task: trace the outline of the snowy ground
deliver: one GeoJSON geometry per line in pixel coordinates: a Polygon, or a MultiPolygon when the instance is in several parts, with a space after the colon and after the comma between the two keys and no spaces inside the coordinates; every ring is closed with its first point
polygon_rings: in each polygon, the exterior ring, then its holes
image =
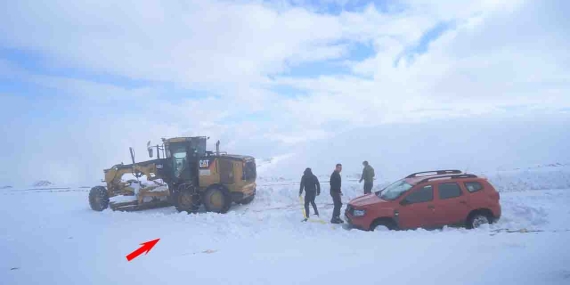
{"type": "MultiPolygon", "coordinates": [[[[288,284],[424,284],[570,284],[570,189],[547,190],[539,185],[551,185],[533,176],[534,191],[517,191],[503,185],[521,185],[527,176],[520,173],[496,182],[506,190],[501,193],[503,216],[499,223],[489,228],[470,231],[462,229],[447,229],[434,231],[376,232],[363,232],[329,224],[301,223],[302,214],[297,195],[298,185],[293,181],[275,179],[260,186],[256,200],[248,206],[236,206],[226,215],[203,213],[192,215],[177,213],[173,207],[128,213],[111,211],[97,212],[90,210],[87,200],[87,188],[43,190],[10,188],[0,190],[0,207],[3,211],[0,222],[0,284],[288,284]],[[128,262],[125,257],[142,243],[157,238],[162,239],[149,254],[128,262]],[[538,230],[530,233],[506,233],[496,229],[538,230]]],[[[317,199],[323,216],[328,220],[333,208],[325,185],[322,194],[317,199]]],[[[345,202],[360,193],[362,184],[345,181],[345,202]]]]}

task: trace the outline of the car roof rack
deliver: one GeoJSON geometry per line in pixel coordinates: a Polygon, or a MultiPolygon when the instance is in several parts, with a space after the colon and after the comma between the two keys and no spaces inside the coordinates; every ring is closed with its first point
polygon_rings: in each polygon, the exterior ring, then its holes
{"type": "Polygon", "coordinates": [[[431,180],[446,178],[456,179],[465,178],[475,178],[479,177],[473,174],[449,174],[451,175],[446,175],[431,177],[423,179],[419,182],[418,183],[418,184],[426,182],[428,182],[431,180]]]}
{"type": "Polygon", "coordinates": [[[433,173],[437,173],[437,175],[448,174],[459,174],[463,173],[459,170],[435,170],[433,171],[427,171],[414,173],[407,176],[406,178],[411,178],[416,177],[421,174],[433,173]]]}

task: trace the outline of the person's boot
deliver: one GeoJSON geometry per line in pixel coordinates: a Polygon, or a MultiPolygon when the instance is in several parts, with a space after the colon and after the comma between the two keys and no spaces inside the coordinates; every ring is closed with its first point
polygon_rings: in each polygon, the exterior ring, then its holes
{"type": "Polygon", "coordinates": [[[334,222],[332,221],[330,221],[336,224],[341,224],[345,222],[341,219],[339,218],[341,217],[335,217],[333,218],[334,222]]]}

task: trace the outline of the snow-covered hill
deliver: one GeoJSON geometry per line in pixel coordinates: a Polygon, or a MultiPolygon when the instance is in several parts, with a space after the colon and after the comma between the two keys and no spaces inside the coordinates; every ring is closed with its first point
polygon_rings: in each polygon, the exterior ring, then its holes
{"type": "MultiPolygon", "coordinates": [[[[562,163],[557,162],[551,163],[512,168],[498,168],[494,170],[473,171],[468,170],[466,171],[489,179],[499,192],[506,192],[532,190],[557,189],[570,189],[570,163],[562,163]]],[[[295,155],[290,155],[277,159],[272,158],[259,160],[261,165],[258,180],[260,184],[292,183],[300,180],[304,168],[298,168],[299,174],[295,175],[278,175],[282,170],[286,173],[292,173],[286,169],[289,167],[287,160],[295,155]]],[[[402,178],[395,176],[391,179],[376,171],[377,172],[376,185],[374,189],[379,190],[384,186],[397,179],[402,178]]],[[[327,187],[328,180],[332,171],[325,173],[322,168],[318,168],[323,172],[316,174],[325,188],[327,187]]],[[[357,181],[360,177],[360,173],[352,172],[346,173],[345,171],[342,176],[349,181],[357,181]]],[[[400,171],[406,175],[412,172],[407,173],[400,171]]]]}
{"type": "Polygon", "coordinates": [[[539,165],[513,169],[509,170],[501,170],[493,172],[484,172],[483,175],[487,176],[500,192],[505,192],[531,190],[556,189],[570,189],[570,164],[552,163],[554,164],[539,165]]]}
{"type": "MultiPolygon", "coordinates": [[[[329,176],[337,163],[343,164],[344,177],[356,178],[361,173],[362,161],[367,160],[376,170],[377,178],[381,181],[392,181],[410,173],[434,169],[458,169],[475,173],[484,173],[493,174],[499,170],[525,171],[530,166],[557,164],[567,169],[570,162],[570,153],[565,142],[570,141],[569,120],[551,122],[515,120],[498,124],[496,120],[482,119],[477,121],[458,119],[456,120],[434,121],[416,124],[410,123],[367,126],[338,133],[331,137],[307,141],[283,152],[277,152],[276,161],[271,161],[269,169],[261,176],[268,177],[280,177],[290,179],[299,179],[306,167],[311,167],[316,175],[329,176]]],[[[263,158],[272,156],[259,156],[263,158]]]]}

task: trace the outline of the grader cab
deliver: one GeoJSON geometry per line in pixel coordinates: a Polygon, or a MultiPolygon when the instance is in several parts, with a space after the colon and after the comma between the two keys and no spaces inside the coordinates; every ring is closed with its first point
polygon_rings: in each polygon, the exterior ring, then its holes
{"type": "Polygon", "coordinates": [[[131,156],[133,163],[128,165],[120,164],[104,170],[105,177],[104,181],[106,185],[93,187],[89,195],[89,202],[92,210],[101,211],[109,207],[113,210],[136,210],[168,206],[174,206],[180,211],[197,212],[203,204],[206,211],[225,213],[230,209],[232,202],[244,204],[250,203],[254,199],[256,192],[256,166],[255,159],[250,156],[226,154],[219,151],[219,141],[215,152],[206,150],[207,137],[177,137],[179,138],[162,139],[163,144],[152,146],[148,142],[147,147],[151,159],[156,149],[156,159],[136,163],[133,150],[131,148],[131,156]],[[125,175],[132,176],[130,180],[124,180],[125,175]]]}

